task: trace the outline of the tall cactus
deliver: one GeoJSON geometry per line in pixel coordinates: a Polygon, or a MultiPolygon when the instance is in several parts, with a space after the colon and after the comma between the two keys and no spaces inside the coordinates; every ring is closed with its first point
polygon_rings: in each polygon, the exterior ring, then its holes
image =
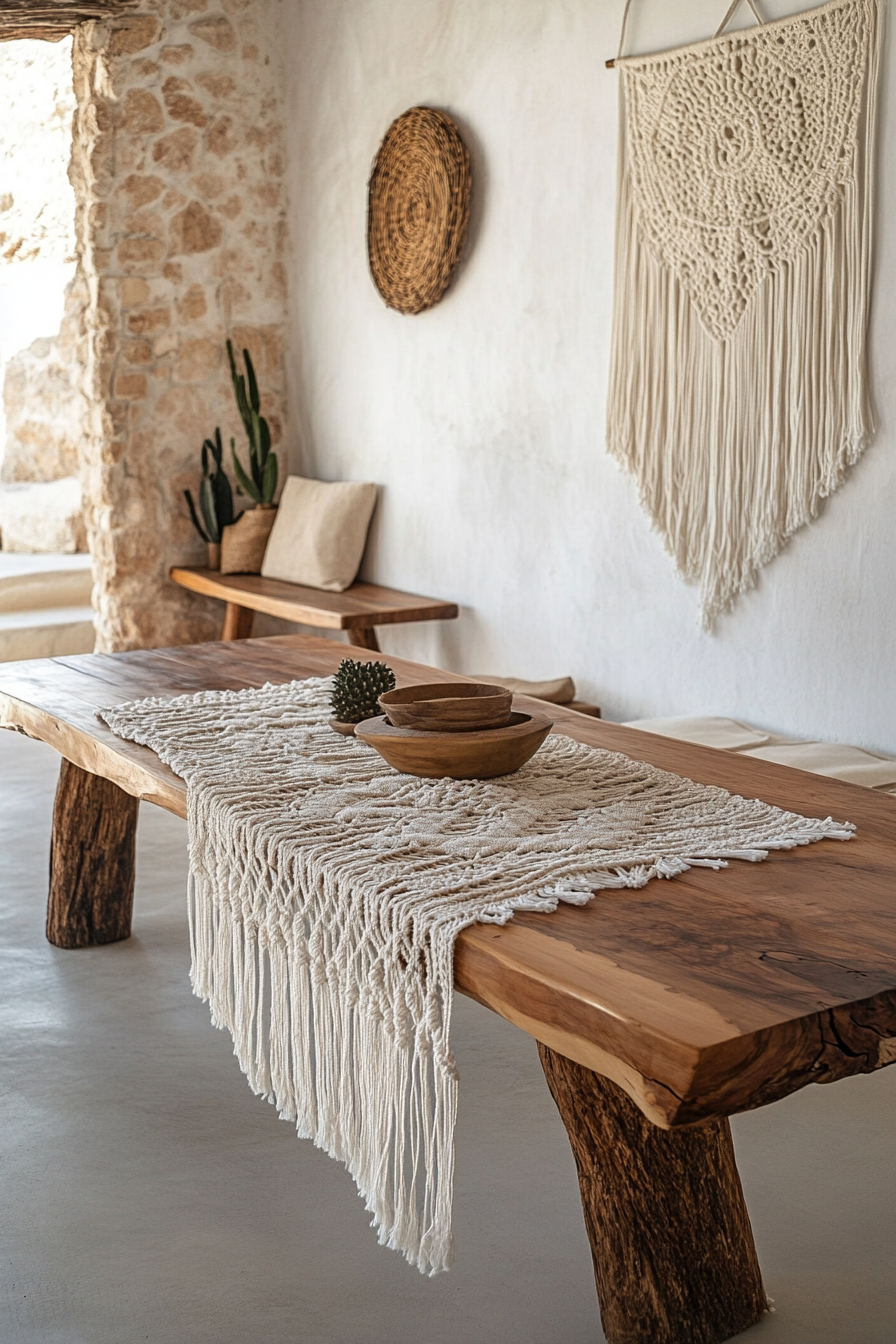
{"type": "Polygon", "coordinates": [[[184,490],[193,523],[202,538],[209,544],[220,544],[222,528],[236,521],[242,514],[235,516],[231,486],[222,465],[223,451],[220,428],[216,428],[214,440],[206,439],[202,446],[202,463],[203,477],[199,492],[199,511],[203,517],[201,522],[189,488],[184,490]],[[214,470],[209,471],[209,454],[214,462],[214,470]]]}
{"type": "Polygon", "coordinates": [[[260,399],[254,370],[249,352],[244,348],[245,375],[238,371],[231,340],[226,343],[234,394],[249,444],[249,472],[245,471],[236,453],[234,440],[231,438],[231,448],[236,476],[241,489],[258,504],[266,505],[273,503],[278,477],[278,463],[276,455],[270,451],[271,437],[267,421],[260,413],[260,399]]]}

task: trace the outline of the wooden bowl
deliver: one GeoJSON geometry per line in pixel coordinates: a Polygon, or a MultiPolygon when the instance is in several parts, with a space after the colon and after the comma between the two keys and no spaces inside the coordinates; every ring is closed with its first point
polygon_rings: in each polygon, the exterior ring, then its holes
{"type": "Polygon", "coordinates": [[[439,732],[461,732],[507,726],[511,721],[512,693],[502,687],[473,683],[436,683],[397,688],[379,696],[379,704],[392,726],[439,732]]]}
{"type": "Polygon", "coordinates": [[[505,727],[465,732],[437,732],[395,727],[383,716],[366,720],[356,726],[355,737],[371,746],[395,769],[403,773],[429,778],[487,779],[515,772],[535,754],[552,727],[552,721],[543,716],[512,713],[510,724],[505,727]]]}
{"type": "Polygon", "coordinates": [[[339,720],[331,716],[328,720],[329,726],[336,732],[345,736],[354,736],[356,727],[356,723],[349,723],[339,720]]]}

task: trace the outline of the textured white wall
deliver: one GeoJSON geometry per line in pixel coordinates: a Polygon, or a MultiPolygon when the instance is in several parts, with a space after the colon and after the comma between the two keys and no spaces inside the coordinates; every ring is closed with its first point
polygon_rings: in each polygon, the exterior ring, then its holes
{"type": "MultiPolygon", "coordinates": [[[[698,628],[697,593],[682,584],[638,504],[635,485],[608,457],[603,434],[612,288],[617,78],[602,65],[617,45],[621,0],[291,0],[283,8],[293,258],[290,267],[293,336],[291,414],[299,441],[295,465],[324,478],[373,479],[384,486],[365,574],[382,582],[458,600],[463,612],[457,623],[386,633],[387,650],[461,670],[539,677],[569,673],[610,718],[697,713],[732,714],[772,729],[896,751],[896,713],[892,691],[896,669],[896,234],[884,225],[896,208],[894,175],[881,173],[873,345],[879,436],[844,488],[761,576],[758,586],[708,635],[698,628]],[[393,118],[415,103],[441,107],[456,117],[473,155],[474,209],[466,260],[442,304],[414,318],[387,311],[368,277],[365,243],[366,180],[378,143],[393,118]]],[[[631,49],[653,49],[713,32],[726,6],[722,0],[642,1],[634,6],[631,49]]],[[[892,43],[886,47],[880,163],[892,162],[896,116],[892,43]]],[[[790,0],[766,0],[765,11],[774,18],[799,7],[790,0]]]]}

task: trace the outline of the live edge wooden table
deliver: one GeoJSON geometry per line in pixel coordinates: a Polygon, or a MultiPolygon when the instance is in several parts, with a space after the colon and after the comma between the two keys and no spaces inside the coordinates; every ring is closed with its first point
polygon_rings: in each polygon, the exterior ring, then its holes
{"type": "MultiPolygon", "coordinates": [[[[810,816],[851,820],[859,828],[850,842],[827,841],[716,872],[697,868],[671,881],[651,881],[643,890],[602,892],[586,907],[561,906],[554,915],[519,914],[505,927],[475,925],[459,936],[455,961],[456,986],[532,1035],[574,1151],[605,1332],[612,1344],[715,1344],[758,1322],[767,1306],[725,1117],[773,1102],[813,1082],[829,1082],[896,1062],[896,798],[768,763],[639,732],[551,706],[557,732],[810,816]]],[[[52,744],[63,757],[54,815],[47,931],[51,942],[66,949],[126,938],[130,932],[137,808],[141,798],[185,816],[185,785],[151,751],[115,737],[96,716],[98,709],[138,697],[256,686],[335,671],[342,648],[318,637],[294,636],[120,654],[61,657],[0,666],[0,724],[52,744]]],[[[433,669],[391,658],[400,685],[434,679],[433,669]]]]}

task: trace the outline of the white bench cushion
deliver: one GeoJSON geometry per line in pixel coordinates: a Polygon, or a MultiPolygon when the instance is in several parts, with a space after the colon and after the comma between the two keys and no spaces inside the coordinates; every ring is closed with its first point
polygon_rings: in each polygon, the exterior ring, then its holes
{"type": "Polygon", "coordinates": [[[871,788],[896,792],[896,759],[844,744],[797,741],[766,732],[722,716],[686,716],[673,718],[642,719],[629,721],[624,725],[693,743],[731,751],[871,788]]]}

